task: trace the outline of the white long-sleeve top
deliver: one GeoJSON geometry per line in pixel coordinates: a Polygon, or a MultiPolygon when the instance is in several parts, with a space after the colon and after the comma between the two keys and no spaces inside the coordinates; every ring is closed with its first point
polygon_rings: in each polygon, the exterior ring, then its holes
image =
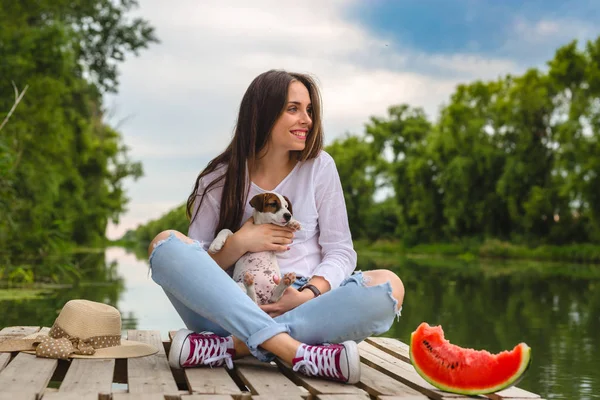
{"type": "MultiPolygon", "coordinates": [[[[302,229],[297,231],[288,251],[276,253],[281,273],[294,272],[299,276],[305,277],[320,276],[326,279],[333,290],[356,269],[357,255],[353,248],[346,207],[339,175],[333,159],[328,153],[322,150],[317,158],[298,163],[288,175],[273,191],[288,197],[292,204],[294,218],[301,223],[302,229]]],[[[188,236],[199,241],[206,251],[214,238],[219,215],[222,190],[222,182],[211,189],[202,203],[202,206],[189,228],[188,236]]],[[[225,165],[202,179],[197,192],[201,196],[207,184],[224,173],[225,165]]],[[[251,182],[248,200],[256,194],[268,192],[251,182]]],[[[243,221],[251,217],[253,210],[247,201],[245,207],[243,221]]],[[[194,205],[197,209],[199,201],[194,205]]]]}

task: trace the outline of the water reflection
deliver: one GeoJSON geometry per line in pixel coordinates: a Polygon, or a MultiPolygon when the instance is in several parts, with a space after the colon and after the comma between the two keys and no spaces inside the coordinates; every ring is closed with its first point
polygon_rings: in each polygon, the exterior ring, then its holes
{"type": "Polygon", "coordinates": [[[174,311],[161,288],[150,279],[147,262],[121,248],[108,248],[105,252],[81,255],[81,264],[84,270],[81,282],[72,286],[56,289],[48,289],[44,298],[31,300],[14,300],[0,301],[0,306],[3,311],[0,315],[0,327],[24,325],[37,326],[51,326],[63,306],[68,300],[77,298],[90,300],[112,305],[121,311],[122,321],[122,330],[137,329],[160,330],[163,338],[167,339],[169,330],[183,327],[181,320],[174,311]]]}
{"type": "MultiPolygon", "coordinates": [[[[600,268],[593,266],[495,262],[471,264],[446,260],[408,260],[360,254],[359,269],[392,268],[402,277],[407,290],[402,317],[386,335],[408,342],[411,332],[423,321],[442,325],[451,342],[465,347],[482,348],[495,352],[511,348],[522,340],[532,347],[533,362],[529,371],[519,386],[549,399],[583,400],[600,398],[600,372],[596,367],[600,354],[600,339],[597,333],[600,328],[600,268]]],[[[123,329],[144,329],[159,330],[165,339],[169,330],[181,328],[183,324],[160,288],[150,278],[144,252],[137,255],[120,248],[109,248],[105,253],[86,254],[84,280],[71,288],[52,290],[45,299],[1,301],[0,327],[15,325],[50,325],[65,302],[73,298],[84,298],[113,305],[122,312],[123,329]]]]}
{"type": "Polygon", "coordinates": [[[118,271],[119,263],[115,260],[107,263],[103,251],[76,255],[78,263],[82,266],[82,281],[73,285],[57,289],[46,289],[43,298],[27,300],[13,300],[0,302],[2,313],[0,317],[0,326],[50,326],[56,318],[59,311],[68,300],[75,298],[83,298],[116,306],[125,288],[125,281],[118,271]]]}
{"type": "Polygon", "coordinates": [[[597,333],[600,328],[600,294],[597,288],[600,281],[600,270],[595,266],[571,266],[528,263],[495,263],[475,265],[446,261],[395,260],[380,260],[362,257],[363,269],[393,265],[405,283],[406,295],[402,319],[387,335],[408,342],[413,329],[423,321],[443,327],[447,337],[452,343],[471,348],[484,348],[492,352],[511,349],[519,342],[526,342],[532,349],[533,361],[529,371],[519,386],[550,399],[583,399],[600,398],[600,372],[597,368],[597,361],[600,356],[600,341],[597,333]]]}

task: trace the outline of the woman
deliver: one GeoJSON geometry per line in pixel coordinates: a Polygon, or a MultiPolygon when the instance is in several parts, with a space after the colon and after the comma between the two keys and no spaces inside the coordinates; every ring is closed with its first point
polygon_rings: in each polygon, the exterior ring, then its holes
{"type": "Polygon", "coordinates": [[[243,97],[234,136],[226,150],[212,161],[199,176],[186,206],[190,220],[189,237],[174,231],[160,232],[149,247],[152,278],[161,286],[189,329],[181,329],[174,338],[170,352],[170,364],[176,368],[206,365],[232,367],[232,359],[252,354],[262,360],[271,360],[275,355],[304,374],[353,383],[360,379],[360,364],[356,341],[388,330],[401,309],[404,293],[402,282],[394,273],[384,270],[352,273],[356,266],[356,254],[353,249],[341,184],[333,159],[323,149],[320,96],[316,85],[309,76],[281,71],[269,71],[256,77],[243,97]],[[298,278],[278,302],[258,307],[225,272],[245,253],[276,250],[281,273],[295,272],[298,278]],[[302,229],[294,234],[291,229],[270,224],[255,225],[250,217],[252,212],[247,199],[266,191],[276,191],[288,197],[293,205],[294,216],[302,225],[302,229]],[[235,232],[218,253],[210,254],[205,250],[223,227],[235,232]]]}

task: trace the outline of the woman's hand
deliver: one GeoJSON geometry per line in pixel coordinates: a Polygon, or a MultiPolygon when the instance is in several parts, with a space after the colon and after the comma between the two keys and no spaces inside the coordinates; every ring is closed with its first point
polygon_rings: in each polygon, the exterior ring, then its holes
{"type": "Polygon", "coordinates": [[[244,248],[245,252],[251,252],[270,251],[283,252],[289,250],[289,244],[292,243],[294,229],[288,227],[271,224],[263,224],[255,225],[252,217],[242,225],[242,226],[235,234],[237,242],[244,248]]]}
{"type": "Polygon", "coordinates": [[[260,308],[272,317],[279,316],[313,298],[315,297],[311,291],[307,290],[300,292],[296,289],[292,287],[288,287],[280,299],[276,303],[261,305],[260,308]]]}

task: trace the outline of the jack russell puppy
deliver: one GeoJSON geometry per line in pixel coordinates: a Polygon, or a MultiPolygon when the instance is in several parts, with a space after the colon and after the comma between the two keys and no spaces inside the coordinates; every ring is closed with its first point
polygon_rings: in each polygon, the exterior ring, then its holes
{"type": "MultiPolygon", "coordinates": [[[[296,279],[295,273],[286,273],[276,285],[273,279],[275,275],[280,277],[280,271],[275,254],[272,250],[254,253],[246,253],[236,262],[233,273],[233,278],[255,303],[259,305],[277,302],[285,291],[296,279]]],[[[274,192],[268,192],[254,196],[249,203],[254,209],[253,213],[254,223],[259,224],[271,223],[281,226],[287,226],[298,232],[301,228],[300,223],[293,218],[291,203],[288,198],[274,192]]],[[[233,234],[229,229],[223,229],[217,235],[207,250],[211,253],[220,252],[228,237],[233,234]]]]}

